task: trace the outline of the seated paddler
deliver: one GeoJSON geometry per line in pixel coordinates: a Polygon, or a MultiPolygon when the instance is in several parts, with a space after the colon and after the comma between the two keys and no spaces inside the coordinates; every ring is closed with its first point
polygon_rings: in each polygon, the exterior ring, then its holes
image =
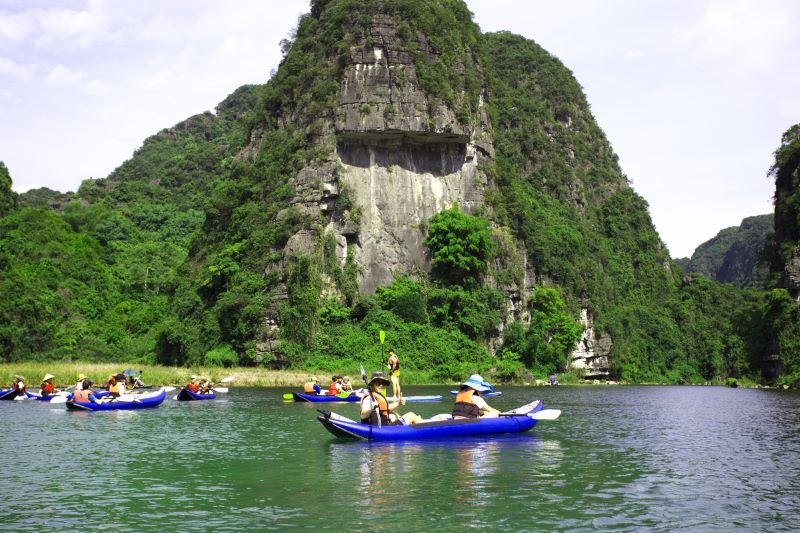
{"type": "Polygon", "coordinates": [[[482,396],[483,392],[492,390],[491,385],[483,380],[481,376],[477,374],[472,374],[467,381],[462,384],[456,397],[452,415],[453,419],[472,419],[484,416],[498,416],[500,411],[491,407],[482,396]]]}
{"type": "Polygon", "coordinates": [[[42,397],[49,396],[55,394],[56,390],[53,380],[56,377],[48,372],[44,377],[40,385],[40,394],[42,397]]]}
{"type": "Polygon", "coordinates": [[[190,379],[190,382],[186,385],[186,389],[191,392],[194,393],[199,393],[200,387],[198,382],[198,378],[196,375],[192,375],[190,379]]]}
{"type": "Polygon", "coordinates": [[[72,400],[73,402],[94,403],[99,403],[99,399],[93,394],[92,388],[92,382],[88,379],[84,379],[82,385],[82,389],[75,389],[72,400]]]}
{"type": "Polygon", "coordinates": [[[312,376],[309,382],[304,383],[304,393],[311,394],[321,394],[322,390],[318,383],[318,377],[312,376]]]}
{"type": "Polygon", "coordinates": [[[411,412],[401,416],[396,412],[400,406],[405,405],[405,401],[402,397],[397,401],[389,402],[386,397],[386,386],[391,383],[385,376],[383,372],[374,372],[368,384],[368,392],[361,398],[360,405],[361,423],[373,425],[391,425],[414,424],[422,421],[421,417],[411,412]]]}
{"type": "Polygon", "coordinates": [[[115,398],[122,396],[126,394],[126,389],[125,385],[127,380],[123,373],[119,373],[114,376],[114,382],[109,388],[109,395],[115,398]]]}

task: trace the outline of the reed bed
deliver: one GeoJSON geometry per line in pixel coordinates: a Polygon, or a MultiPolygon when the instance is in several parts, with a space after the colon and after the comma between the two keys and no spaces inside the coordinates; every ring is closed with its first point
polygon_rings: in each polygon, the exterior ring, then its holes
{"type": "MultiPolygon", "coordinates": [[[[228,376],[234,376],[235,380],[226,386],[264,387],[287,386],[302,386],[315,373],[302,371],[282,371],[259,368],[241,367],[228,368],[208,367],[169,367],[165,366],[115,363],[56,362],[20,362],[18,363],[0,363],[0,388],[9,387],[15,374],[23,376],[28,387],[36,388],[46,373],[55,375],[54,382],[58,388],[62,388],[75,384],[78,373],[84,374],[97,385],[104,385],[110,376],[128,369],[141,371],[141,379],[148,385],[163,385],[180,386],[188,382],[191,375],[205,376],[215,383],[228,376]]],[[[326,378],[319,374],[320,384],[326,383],[326,378]]]]}

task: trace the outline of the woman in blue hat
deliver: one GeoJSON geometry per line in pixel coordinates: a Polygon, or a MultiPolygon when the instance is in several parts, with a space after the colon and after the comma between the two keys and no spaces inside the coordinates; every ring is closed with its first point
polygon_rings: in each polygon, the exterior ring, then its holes
{"type": "Polygon", "coordinates": [[[500,411],[489,406],[482,396],[482,392],[491,390],[492,388],[479,374],[472,374],[467,381],[462,384],[458,393],[455,399],[455,403],[452,415],[453,419],[471,419],[483,416],[498,416],[500,411]]]}

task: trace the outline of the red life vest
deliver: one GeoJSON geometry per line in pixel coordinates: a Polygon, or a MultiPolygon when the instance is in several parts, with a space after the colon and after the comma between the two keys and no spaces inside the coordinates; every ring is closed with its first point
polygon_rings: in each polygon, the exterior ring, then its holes
{"type": "Polygon", "coordinates": [[[473,401],[474,389],[469,388],[459,392],[456,397],[454,408],[452,412],[452,417],[477,418],[480,416],[480,409],[473,401]]]}
{"type": "Polygon", "coordinates": [[[330,395],[334,395],[338,394],[339,390],[337,388],[337,382],[333,381],[335,382],[332,382],[329,388],[328,393],[330,395]]]}
{"type": "Polygon", "coordinates": [[[55,387],[53,383],[51,382],[44,382],[42,386],[40,387],[41,389],[41,393],[46,394],[50,394],[54,392],[55,391],[55,387]]]}
{"type": "Polygon", "coordinates": [[[186,387],[188,390],[194,393],[198,393],[199,389],[199,384],[195,383],[188,383],[186,387]]]}

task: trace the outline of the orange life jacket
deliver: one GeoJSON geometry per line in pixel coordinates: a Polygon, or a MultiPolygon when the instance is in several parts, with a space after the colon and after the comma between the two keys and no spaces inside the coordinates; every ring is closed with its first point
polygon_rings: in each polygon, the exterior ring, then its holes
{"type": "Polygon", "coordinates": [[[123,384],[120,382],[116,383],[115,383],[109,387],[109,393],[112,395],[118,396],[121,394],[120,389],[122,388],[123,384]]]}
{"type": "Polygon", "coordinates": [[[474,418],[478,418],[480,415],[480,409],[473,401],[474,389],[469,388],[459,392],[456,397],[454,408],[452,412],[452,417],[474,418]]]}
{"type": "Polygon", "coordinates": [[[315,383],[313,382],[309,382],[304,384],[304,392],[307,393],[316,393],[316,391],[314,388],[315,383]]]}
{"type": "Polygon", "coordinates": [[[73,394],[73,401],[78,402],[91,402],[91,399],[89,397],[92,393],[90,390],[76,389],[73,394]]]}
{"type": "Polygon", "coordinates": [[[333,395],[338,394],[339,390],[337,390],[337,382],[333,381],[335,382],[332,382],[329,388],[328,393],[329,395],[333,395]]]}
{"type": "Polygon", "coordinates": [[[186,385],[186,388],[190,391],[194,393],[198,393],[199,391],[199,384],[197,383],[190,383],[186,385]]]}
{"type": "Polygon", "coordinates": [[[369,402],[373,407],[368,418],[362,418],[360,422],[378,426],[378,412],[380,415],[380,425],[390,425],[388,406],[388,401],[382,394],[373,391],[364,396],[361,401],[362,407],[364,402],[369,402]],[[377,413],[374,407],[376,401],[378,405],[377,413]],[[372,401],[370,398],[371,395],[372,401]]]}
{"type": "Polygon", "coordinates": [[[51,382],[46,382],[40,387],[41,389],[41,393],[46,394],[50,394],[54,392],[55,391],[55,387],[53,383],[51,382]]]}

